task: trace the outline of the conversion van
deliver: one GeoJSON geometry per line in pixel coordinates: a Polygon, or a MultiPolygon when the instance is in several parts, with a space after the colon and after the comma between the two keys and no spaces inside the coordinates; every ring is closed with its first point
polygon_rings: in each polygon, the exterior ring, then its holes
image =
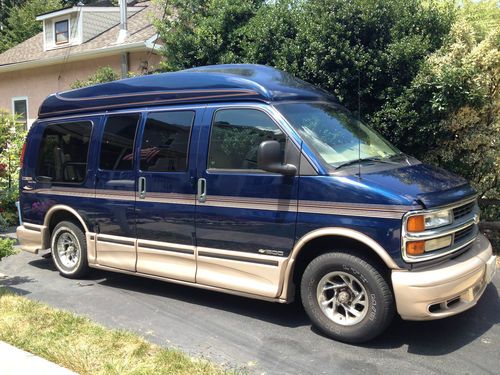
{"type": "Polygon", "coordinates": [[[123,80],[50,95],[40,107],[39,117],[28,133],[20,180],[20,204],[23,224],[16,229],[21,246],[32,253],[50,249],[55,266],[63,277],[82,278],[90,268],[114,271],[286,304],[299,297],[313,324],[334,339],[354,343],[369,340],[385,330],[395,313],[407,320],[429,320],[452,316],[474,306],[495,274],[496,264],[489,241],[478,231],[479,214],[476,193],[465,180],[443,170],[422,163],[400,151],[342,107],[331,95],[282,71],[258,65],[219,65],[123,80]]]}

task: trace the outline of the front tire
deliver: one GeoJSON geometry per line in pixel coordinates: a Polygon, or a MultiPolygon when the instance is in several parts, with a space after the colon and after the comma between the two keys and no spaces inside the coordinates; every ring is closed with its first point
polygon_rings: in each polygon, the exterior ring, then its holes
{"type": "Polygon", "coordinates": [[[369,341],[385,330],[392,320],[394,313],[394,298],[389,284],[378,270],[365,260],[347,252],[325,253],[311,261],[304,271],[301,282],[301,296],[303,305],[314,325],[331,338],[348,343],[359,343],[369,341]]]}
{"type": "Polygon", "coordinates": [[[81,278],[89,271],[87,256],[87,246],[84,232],[76,225],[72,222],[68,221],[62,221],[53,230],[51,239],[52,257],[55,265],[61,275],[68,278],[81,278]]]}

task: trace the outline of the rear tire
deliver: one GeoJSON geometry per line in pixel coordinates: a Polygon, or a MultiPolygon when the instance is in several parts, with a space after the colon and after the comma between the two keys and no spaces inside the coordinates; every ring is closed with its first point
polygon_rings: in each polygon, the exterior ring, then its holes
{"type": "Polygon", "coordinates": [[[55,265],[61,275],[68,278],[80,278],[87,274],[89,270],[87,256],[87,247],[85,235],[81,228],[69,221],[61,221],[53,230],[51,239],[52,257],[55,265]]]}
{"type": "Polygon", "coordinates": [[[301,282],[301,297],[304,308],[314,325],[331,338],[348,343],[362,343],[372,339],[384,331],[392,320],[395,311],[393,294],[387,281],[377,269],[365,260],[347,252],[325,253],[311,261],[304,271],[301,282]]]}

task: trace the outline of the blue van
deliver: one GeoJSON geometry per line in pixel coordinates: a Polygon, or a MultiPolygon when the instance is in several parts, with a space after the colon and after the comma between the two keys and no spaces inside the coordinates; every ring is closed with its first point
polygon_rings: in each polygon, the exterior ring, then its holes
{"type": "Polygon", "coordinates": [[[478,230],[479,215],[476,192],[464,179],[423,163],[400,151],[342,107],[330,94],[277,69],[255,65],[220,65],[122,80],[51,95],[40,106],[39,117],[28,134],[21,175],[20,202],[23,224],[16,230],[23,249],[34,253],[49,249],[58,272],[67,278],[82,278],[92,267],[282,303],[300,299],[313,324],[332,338],[351,343],[365,342],[385,330],[396,312],[405,320],[429,320],[452,316],[474,306],[492,279],[497,265],[490,243],[478,230]]]}

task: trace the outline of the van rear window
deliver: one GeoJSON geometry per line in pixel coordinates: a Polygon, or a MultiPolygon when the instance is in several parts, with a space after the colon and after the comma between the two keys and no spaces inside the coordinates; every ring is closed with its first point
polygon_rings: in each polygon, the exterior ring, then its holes
{"type": "Polygon", "coordinates": [[[76,183],[80,183],[85,180],[87,172],[87,161],[92,125],[91,121],[83,121],[55,124],[49,124],[44,131],[39,152],[37,170],[37,177],[49,177],[53,182],[76,183]]]}
{"type": "Polygon", "coordinates": [[[187,168],[187,157],[191,128],[193,123],[195,111],[169,111],[167,112],[155,112],[149,114],[146,123],[142,142],[140,164],[142,171],[157,172],[172,172],[185,171],[187,168]]]}

